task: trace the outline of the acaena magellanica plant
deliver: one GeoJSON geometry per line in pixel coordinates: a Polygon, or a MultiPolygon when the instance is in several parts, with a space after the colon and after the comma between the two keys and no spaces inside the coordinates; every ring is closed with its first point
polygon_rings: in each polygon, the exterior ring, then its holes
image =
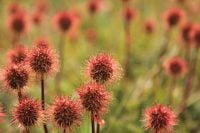
{"type": "MultiPolygon", "coordinates": [[[[44,80],[45,76],[53,73],[57,71],[58,67],[58,61],[57,56],[53,49],[51,47],[49,43],[49,42],[44,39],[40,39],[36,41],[30,53],[27,58],[28,59],[28,63],[32,71],[38,76],[39,76],[41,83],[41,105],[43,110],[45,110],[45,85],[44,80]]],[[[43,124],[45,133],[48,133],[47,125],[45,124],[43,124]]]]}
{"type": "Polygon", "coordinates": [[[9,91],[13,92],[11,91],[16,91],[18,95],[18,97],[19,103],[23,97],[22,92],[22,91],[28,84],[29,79],[30,81],[30,71],[28,67],[26,65],[22,64],[16,64],[18,65],[12,64],[8,64],[10,65],[7,65],[4,69],[2,73],[2,77],[3,85],[5,89],[5,90],[9,92],[9,91]]]}
{"type": "Polygon", "coordinates": [[[60,96],[61,97],[56,97],[48,112],[50,119],[54,125],[63,131],[63,133],[70,133],[72,128],[75,126],[79,126],[81,122],[82,118],[82,107],[80,101],[76,100],[73,100],[68,97],[60,96]]]}
{"type": "Polygon", "coordinates": [[[173,128],[176,124],[176,116],[174,112],[168,107],[160,104],[158,104],[152,107],[148,107],[144,112],[142,121],[143,121],[145,129],[148,130],[149,130],[153,133],[169,133],[173,132],[173,128]]]}
{"type": "Polygon", "coordinates": [[[92,133],[99,133],[100,131],[100,125],[103,124],[103,119],[102,121],[101,116],[105,114],[107,112],[109,103],[111,99],[110,93],[101,85],[97,83],[87,83],[89,84],[82,85],[78,90],[78,94],[80,98],[83,108],[90,113],[91,119],[91,125],[92,133]],[[97,131],[95,128],[95,123],[97,123],[97,131]]]}
{"type": "Polygon", "coordinates": [[[44,112],[41,107],[39,103],[39,102],[30,98],[23,98],[20,103],[17,104],[14,108],[12,112],[12,123],[16,125],[20,128],[20,130],[24,131],[26,133],[30,133],[30,128],[34,126],[38,126],[40,124],[45,122],[44,112]]]}

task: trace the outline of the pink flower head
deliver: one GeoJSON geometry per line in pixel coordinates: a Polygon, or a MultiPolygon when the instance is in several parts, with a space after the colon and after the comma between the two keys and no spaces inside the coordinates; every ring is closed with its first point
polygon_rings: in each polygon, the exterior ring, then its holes
{"type": "Polygon", "coordinates": [[[53,20],[55,28],[64,33],[65,33],[71,29],[71,28],[74,24],[75,17],[74,16],[71,12],[63,11],[62,12],[58,12],[54,17],[53,20]]]}
{"type": "Polygon", "coordinates": [[[19,3],[15,2],[13,2],[9,4],[8,9],[9,14],[13,15],[14,14],[24,12],[24,10],[19,3]]]}
{"type": "Polygon", "coordinates": [[[48,9],[48,5],[47,0],[37,0],[36,3],[36,11],[42,13],[43,13],[48,9]]]}
{"type": "Polygon", "coordinates": [[[27,17],[25,13],[18,13],[14,14],[10,16],[9,17],[7,23],[8,29],[15,34],[21,35],[22,34],[26,33],[28,30],[29,23],[27,17]]]}
{"type": "Polygon", "coordinates": [[[89,0],[88,3],[88,9],[89,13],[93,15],[94,14],[101,8],[102,4],[101,0],[89,0]]]}
{"type": "Polygon", "coordinates": [[[18,89],[22,89],[26,87],[30,78],[30,72],[28,68],[22,64],[17,65],[13,64],[11,64],[7,66],[3,72],[2,77],[3,84],[6,89],[16,90],[18,89]]]}
{"type": "Polygon", "coordinates": [[[35,12],[34,12],[32,16],[32,20],[35,25],[40,25],[42,21],[43,17],[43,13],[42,13],[38,11],[37,11],[35,12]]]}
{"type": "Polygon", "coordinates": [[[184,42],[189,45],[191,43],[191,39],[190,35],[192,30],[193,30],[194,24],[190,22],[186,23],[182,26],[181,31],[181,37],[184,42]]]}
{"type": "Polygon", "coordinates": [[[148,33],[153,33],[155,29],[155,22],[150,20],[148,22],[147,20],[144,24],[144,28],[147,34],[148,33]]]}
{"type": "Polygon", "coordinates": [[[96,55],[96,56],[89,59],[86,66],[86,75],[92,80],[98,83],[105,84],[103,83],[114,81],[119,79],[121,75],[121,69],[119,65],[110,55],[104,54],[101,53],[101,54],[96,55]]]}
{"type": "Polygon", "coordinates": [[[30,68],[37,74],[41,75],[45,74],[49,74],[56,71],[58,67],[58,61],[57,56],[53,50],[50,46],[50,45],[47,40],[42,39],[41,40],[37,40],[29,55],[28,56],[28,60],[30,68]]]}
{"type": "Polygon", "coordinates": [[[174,113],[171,109],[166,106],[164,106],[159,104],[157,105],[156,105],[152,107],[147,108],[144,113],[143,120],[144,118],[144,125],[146,129],[151,130],[154,132],[159,133],[166,133],[172,131],[173,127],[174,126],[176,125],[176,121],[175,118],[176,118],[174,113]]]}
{"type": "Polygon", "coordinates": [[[25,63],[27,57],[28,51],[28,49],[21,45],[13,49],[8,52],[8,57],[10,58],[8,58],[10,63],[13,64],[21,64],[25,63]]]}
{"type": "Polygon", "coordinates": [[[185,60],[179,57],[174,57],[172,58],[171,58],[165,61],[164,64],[165,70],[168,75],[176,77],[186,74],[188,69],[187,66],[187,64],[185,60]]]}
{"type": "Polygon", "coordinates": [[[82,118],[82,114],[81,105],[78,101],[71,100],[70,98],[66,97],[57,97],[54,101],[52,107],[51,105],[49,113],[51,118],[51,119],[55,125],[59,127],[64,129],[68,128],[72,126],[76,126],[80,124],[82,118]]]}
{"type": "Polygon", "coordinates": [[[164,20],[168,28],[171,28],[175,26],[179,25],[184,21],[185,15],[184,10],[183,12],[180,8],[174,7],[176,8],[171,8],[164,12],[164,17],[163,15],[164,19],[164,20]]]}
{"type": "Polygon", "coordinates": [[[33,126],[38,125],[40,124],[38,123],[43,123],[44,121],[44,113],[41,109],[40,107],[40,103],[35,100],[33,100],[29,98],[23,98],[19,104],[14,107],[12,114],[12,120],[13,124],[17,124],[20,128],[25,129],[27,129],[33,126]]]}
{"type": "Polygon", "coordinates": [[[129,7],[126,7],[123,11],[123,17],[125,22],[130,22],[134,19],[136,15],[136,11],[129,7]]]}
{"type": "Polygon", "coordinates": [[[0,103],[0,122],[4,121],[3,120],[4,115],[2,106],[1,105],[0,103]]]}
{"type": "Polygon", "coordinates": [[[190,35],[191,40],[194,44],[198,49],[200,46],[200,25],[194,25],[194,26],[190,34],[190,35]]]}
{"type": "Polygon", "coordinates": [[[110,95],[104,88],[104,87],[98,84],[94,83],[90,83],[82,86],[78,89],[78,94],[80,98],[82,104],[85,109],[86,110],[90,112],[94,115],[98,115],[97,116],[104,114],[108,109],[108,107],[110,99],[110,95]]]}

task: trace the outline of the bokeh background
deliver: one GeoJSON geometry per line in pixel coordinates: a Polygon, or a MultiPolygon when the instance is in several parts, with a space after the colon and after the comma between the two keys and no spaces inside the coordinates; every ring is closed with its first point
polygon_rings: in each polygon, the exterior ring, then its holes
{"type": "MultiPolygon", "coordinates": [[[[156,103],[160,103],[168,105],[168,102],[166,93],[169,88],[172,79],[166,75],[164,71],[159,75],[159,78],[153,79],[152,76],[158,69],[158,54],[166,38],[165,34],[166,28],[162,16],[163,12],[171,7],[179,7],[185,11],[188,19],[196,23],[200,22],[200,0],[188,0],[187,4],[174,0],[131,0],[128,6],[136,10],[136,15],[131,23],[131,36],[132,40],[131,44],[130,69],[128,78],[122,75],[121,80],[109,86],[109,90],[112,94],[113,98],[109,108],[109,112],[104,116],[105,124],[102,128],[102,133],[142,133],[146,132],[142,123],[142,114],[145,108],[153,105],[156,103]],[[144,23],[148,20],[153,20],[155,27],[152,33],[145,32],[144,23]]],[[[88,10],[88,0],[46,0],[48,7],[40,25],[35,25],[32,21],[29,32],[20,39],[20,43],[28,47],[32,46],[34,40],[40,37],[45,37],[52,43],[54,48],[58,51],[58,46],[60,39],[61,33],[55,30],[52,24],[52,18],[58,11],[69,10],[75,12],[79,20],[78,27],[64,37],[65,48],[64,49],[65,53],[64,68],[61,86],[61,94],[69,96],[76,97],[75,90],[82,84],[88,82],[83,73],[84,67],[88,58],[100,52],[109,53],[120,63],[122,68],[124,68],[124,61],[126,57],[126,49],[124,43],[125,42],[124,29],[123,13],[124,6],[121,0],[101,0],[102,4],[100,9],[95,14],[91,15],[88,10]]],[[[177,126],[175,126],[175,132],[180,133],[200,133],[200,68],[200,64],[198,62],[194,86],[188,101],[187,109],[183,117],[178,118],[177,126]]],[[[8,7],[12,0],[0,0],[0,65],[2,69],[7,64],[7,53],[12,47],[11,43],[12,39],[12,34],[7,30],[6,23],[8,16],[8,7]]],[[[0,124],[0,133],[12,133],[19,132],[15,125],[11,125],[11,119],[10,114],[13,107],[17,102],[16,94],[10,94],[0,91],[0,100],[6,113],[5,122],[0,124]]],[[[171,33],[170,46],[165,56],[170,57],[176,55],[183,56],[183,46],[180,37],[180,29],[176,27],[171,33]]],[[[49,105],[57,94],[54,84],[55,75],[46,77],[46,98],[49,105]]],[[[184,82],[184,76],[178,80],[174,95],[175,101],[173,105],[169,105],[176,113],[182,97],[184,82]]],[[[18,0],[18,3],[27,11],[30,21],[36,7],[37,0],[18,0]]],[[[39,82],[36,78],[25,91],[30,96],[40,100],[40,89],[39,82]]],[[[85,115],[82,123],[79,128],[74,128],[72,132],[85,133],[90,133],[90,128],[89,115],[85,115]]],[[[43,132],[42,126],[38,126],[30,130],[35,133],[43,132]]],[[[51,124],[47,124],[51,132],[55,133],[59,132],[51,124]]]]}

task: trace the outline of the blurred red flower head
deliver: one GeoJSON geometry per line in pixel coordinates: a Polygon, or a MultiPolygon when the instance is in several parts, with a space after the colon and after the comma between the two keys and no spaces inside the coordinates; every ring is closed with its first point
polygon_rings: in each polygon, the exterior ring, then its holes
{"type": "Polygon", "coordinates": [[[8,58],[10,63],[13,64],[24,64],[26,60],[28,52],[28,49],[21,45],[17,46],[19,47],[13,49],[8,52],[8,58]]]}
{"type": "Polygon", "coordinates": [[[146,32],[147,33],[153,33],[155,29],[155,22],[150,20],[148,22],[147,20],[144,24],[144,29],[146,32]]]}
{"type": "Polygon", "coordinates": [[[8,20],[7,21],[7,26],[8,28],[12,33],[20,35],[25,33],[28,32],[29,26],[30,26],[29,23],[27,16],[24,12],[22,13],[17,13],[9,16],[8,20]]]}
{"type": "Polygon", "coordinates": [[[49,110],[50,117],[53,123],[60,128],[66,129],[72,126],[76,126],[80,124],[82,117],[81,103],[78,102],[80,101],[76,101],[69,99],[71,98],[65,97],[57,97],[54,101],[52,106],[50,108],[50,112],[49,110]]]}
{"type": "Polygon", "coordinates": [[[85,109],[86,110],[90,112],[94,115],[98,115],[97,116],[104,114],[106,112],[107,112],[110,99],[111,98],[109,93],[104,89],[104,87],[98,84],[94,83],[90,83],[82,86],[78,89],[78,94],[80,98],[82,104],[85,109]]]}
{"type": "Polygon", "coordinates": [[[121,74],[121,70],[120,66],[117,61],[116,61],[109,55],[101,53],[101,54],[96,55],[95,57],[91,57],[88,61],[86,67],[86,73],[87,77],[91,79],[91,80],[96,82],[99,83],[103,84],[107,82],[111,82],[120,78],[121,74]]]}
{"type": "Polygon", "coordinates": [[[175,77],[181,76],[187,73],[188,69],[187,64],[185,60],[179,57],[175,57],[171,58],[165,61],[164,63],[164,67],[167,74],[167,75],[175,77]]]}
{"type": "Polygon", "coordinates": [[[47,0],[37,0],[36,3],[36,11],[42,13],[44,13],[48,8],[48,4],[47,0]]]}
{"type": "Polygon", "coordinates": [[[15,2],[13,2],[9,4],[8,7],[8,11],[10,15],[12,15],[18,13],[24,12],[24,10],[19,3],[15,2]]]}
{"type": "Polygon", "coordinates": [[[89,0],[88,3],[88,9],[89,13],[93,15],[94,14],[100,9],[102,5],[102,1],[100,0],[89,0]]]}
{"type": "Polygon", "coordinates": [[[199,48],[200,46],[200,25],[196,25],[198,24],[194,25],[194,26],[190,34],[191,41],[192,41],[197,48],[199,48]]]}
{"type": "Polygon", "coordinates": [[[125,9],[123,11],[123,17],[125,22],[130,22],[134,19],[136,15],[136,11],[133,9],[129,7],[125,7],[125,9]]]}
{"type": "Polygon", "coordinates": [[[175,7],[173,8],[171,8],[164,12],[164,20],[168,28],[171,28],[175,26],[179,25],[183,22],[185,18],[185,14],[184,11],[179,8],[175,7]]]}
{"type": "Polygon", "coordinates": [[[43,13],[37,11],[33,13],[32,16],[32,20],[35,25],[40,25],[43,19],[43,13]]]}
{"type": "Polygon", "coordinates": [[[44,122],[44,112],[41,110],[39,102],[38,102],[35,100],[33,100],[29,98],[25,98],[23,99],[22,99],[20,103],[18,103],[17,107],[16,105],[14,109],[13,108],[12,117],[13,120],[12,121],[13,123],[18,125],[20,128],[25,129],[26,129],[39,124],[40,123],[44,122]]]}
{"type": "Polygon", "coordinates": [[[166,106],[162,105],[155,105],[155,106],[147,108],[144,113],[143,117],[144,123],[145,128],[148,130],[152,130],[153,132],[160,133],[165,133],[169,132],[173,130],[173,126],[177,125],[176,124],[176,118],[174,113],[171,109],[166,106]]]}
{"type": "Polygon", "coordinates": [[[182,26],[181,31],[181,37],[184,42],[189,45],[191,42],[191,37],[190,36],[191,32],[193,29],[194,24],[191,22],[187,22],[189,23],[186,23],[182,26]]]}
{"type": "Polygon", "coordinates": [[[59,12],[54,16],[53,21],[55,28],[60,31],[64,33],[68,32],[74,24],[75,20],[75,15],[74,17],[73,13],[65,11],[61,12],[59,12]]]}
{"type": "Polygon", "coordinates": [[[37,74],[41,75],[45,74],[49,74],[53,72],[56,72],[58,68],[58,59],[56,54],[50,46],[50,45],[47,40],[42,39],[40,39],[36,41],[33,48],[28,56],[27,60],[29,63],[30,68],[37,74]]]}

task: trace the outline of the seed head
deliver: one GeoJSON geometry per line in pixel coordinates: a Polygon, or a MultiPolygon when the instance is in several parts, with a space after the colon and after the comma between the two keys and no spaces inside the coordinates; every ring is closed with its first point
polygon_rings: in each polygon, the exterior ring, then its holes
{"type": "Polygon", "coordinates": [[[89,13],[93,15],[94,14],[101,8],[101,3],[102,5],[101,0],[89,0],[88,5],[88,9],[89,13]]]}
{"type": "Polygon", "coordinates": [[[143,117],[144,121],[144,125],[147,130],[151,130],[158,133],[169,132],[172,130],[173,126],[177,125],[176,124],[175,115],[173,111],[169,108],[167,106],[159,105],[155,105],[155,106],[147,108],[144,113],[143,117]]]}
{"type": "Polygon", "coordinates": [[[147,34],[148,33],[153,33],[155,29],[155,23],[153,21],[149,20],[150,21],[146,21],[144,24],[144,28],[147,34]]]}
{"type": "Polygon", "coordinates": [[[119,79],[121,74],[121,70],[119,65],[110,55],[104,54],[98,54],[98,55],[89,59],[86,66],[86,75],[92,80],[98,83],[102,83],[101,84],[112,81],[117,80],[119,79]]]}
{"type": "Polygon", "coordinates": [[[97,115],[101,115],[105,113],[108,109],[108,107],[110,99],[110,94],[100,85],[95,83],[91,83],[82,86],[78,89],[78,93],[82,104],[85,109],[93,114],[97,115]]]}
{"type": "Polygon", "coordinates": [[[186,61],[179,57],[175,57],[171,58],[165,61],[164,64],[165,69],[166,73],[170,76],[176,77],[181,76],[187,73],[187,69],[188,70],[186,61]]]}
{"type": "Polygon", "coordinates": [[[50,46],[50,44],[46,41],[43,39],[36,41],[35,45],[32,49],[29,56],[28,57],[29,65],[32,70],[37,74],[41,75],[42,74],[48,74],[56,71],[57,70],[58,62],[57,57],[55,53],[50,46]]]}
{"type": "Polygon", "coordinates": [[[134,19],[136,15],[136,11],[129,7],[126,7],[123,12],[124,21],[129,23],[130,22],[134,19]]]}
{"type": "Polygon", "coordinates": [[[185,14],[181,9],[177,8],[172,8],[168,9],[165,13],[164,11],[164,15],[163,18],[164,16],[164,21],[165,21],[168,28],[171,28],[175,26],[179,25],[184,21],[185,15],[185,14]]]}
{"type": "Polygon", "coordinates": [[[40,104],[36,101],[29,98],[24,98],[24,100],[23,98],[19,104],[18,102],[18,105],[14,107],[12,114],[12,121],[14,124],[18,124],[20,128],[29,128],[33,126],[38,125],[38,123],[43,122],[44,118],[44,114],[40,107],[40,104]]]}
{"type": "Polygon", "coordinates": [[[4,86],[7,89],[15,90],[18,89],[22,89],[27,86],[29,78],[30,78],[30,73],[27,67],[22,64],[23,65],[17,65],[11,64],[7,66],[3,72],[3,76],[2,78],[4,86]]]}
{"type": "Polygon", "coordinates": [[[77,125],[79,125],[81,121],[82,113],[81,108],[81,104],[77,101],[71,100],[70,98],[66,97],[57,97],[54,101],[52,106],[50,108],[50,115],[51,119],[55,125],[56,125],[60,128],[65,128],[77,125]]]}
{"type": "Polygon", "coordinates": [[[23,46],[19,46],[13,49],[8,52],[9,62],[12,64],[17,64],[15,65],[20,64],[24,64],[26,60],[28,52],[28,49],[23,46]]]}

